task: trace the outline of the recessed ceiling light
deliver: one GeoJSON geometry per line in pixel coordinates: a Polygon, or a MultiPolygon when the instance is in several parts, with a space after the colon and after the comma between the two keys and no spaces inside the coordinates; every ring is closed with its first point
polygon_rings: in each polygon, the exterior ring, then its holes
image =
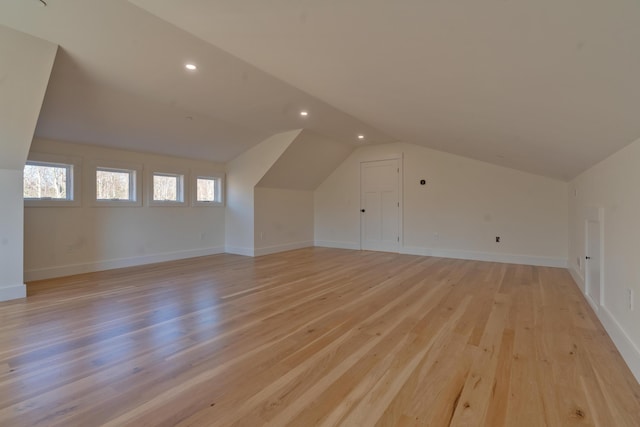
{"type": "Polygon", "coordinates": [[[197,69],[196,65],[189,63],[185,65],[185,68],[188,70],[193,71],[197,69]]]}
{"type": "Polygon", "coordinates": [[[308,112],[306,111],[301,111],[300,114],[300,116],[304,117],[308,116],[308,112]]]}
{"type": "Polygon", "coordinates": [[[365,138],[364,135],[360,134],[359,136],[358,134],[358,139],[363,140],[365,138]]]}

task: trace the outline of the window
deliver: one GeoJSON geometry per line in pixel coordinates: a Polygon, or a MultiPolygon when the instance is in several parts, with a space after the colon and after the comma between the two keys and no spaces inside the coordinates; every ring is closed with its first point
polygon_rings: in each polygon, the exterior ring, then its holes
{"type": "Polygon", "coordinates": [[[141,180],[141,166],[127,164],[120,162],[99,161],[92,166],[95,172],[92,184],[94,197],[93,206],[141,206],[141,197],[139,191],[141,180]]]}
{"type": "Polygon", "coordinates": [[[135,170],[128,170],[104,168],[96,168],[96,199],[104,201],[135,201],[135,170]]]}
{"type": "Polygon", "coordinates": [[[197,177],[197,201],[207,203],[216,201],[217,194],[216,189],[217,183],[215,178],[197,177]]]}
{"type": "Polygon", "coordinates": [[[23,195],[25,199],[50,200],[72,200],[71,188],[72,189],[71,181],[73,165],[38,162],[27,162],[24,171],[24,180],[23,195]]]}
{"type": "Polygon", "coordinates": [[[223,178],[220,176],[216,176],[196,175],[194,181],[194,206],[218,206],[223,204],[223,178]]]}
{"type": "Polygon", "coordinates": [[[170,165],[159,165],[148,168],[145,172],[145,186],[147,197],[146,202],[147,206],[186,206],[188,195],[184,188],[185,176],[188,176],[189,171],[174,167],[170,165]]]}
{"type": "Polygon", "coordinates": [[[183,189],[184,185],[184,175],[178,174],[164,173],[154,172],[152,176],[153,185],[152,194],[152,199],[155,204],[172,204],[184,202],[184,193],[183,189]]]}
{"type": "Polygon", "coordinates": [[[79,196],[79,177],[80,163],[78,159],[61,156],[31,153],[24,168],[23,179],[23,198],[27,207],[79,206],[79,196]]]}

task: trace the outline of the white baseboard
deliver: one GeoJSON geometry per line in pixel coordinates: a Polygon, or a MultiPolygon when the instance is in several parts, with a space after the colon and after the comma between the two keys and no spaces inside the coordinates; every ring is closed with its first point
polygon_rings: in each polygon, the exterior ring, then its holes
{"type": "Polygon", "coordinates": [[[12,285],[0,287],[0,301],[5,301],[23,298],[27,297],[26,296],[26,288],[25,284],[15,284],[17,285],[12,285]]]}
{"type": "Polygon", "coordinates": [[[400,253],[406,254],[438,257],[481,261],[538,266],[565,268],[567,267],[567,258],[545,257],[487,252],[467,251],[440,249],[417,247],[401,247],[400,253]]]}
{"type": "MultiPolygon", "coordinates": [[[[566,258],[545,257],[484,252],[453,250],[440,249],[421,247],[413,247],[405,246],[400,248],[400,253],[413,255],[460,259],[493,262],[539,266],[566,268],[568,262],[566,258]]],[[[359,243],[330,241],[316,241],[314,246],[356,250],[360,250],[359,243]]]]}
{"type": "Polygon", "coordinates": [[[176,260],[219,254],[224,252],[224,248],[220,247],[205,248],[179,251],[148,255],[127,258],[106,260],[51,267],[38,269],[26,270],[24,274],[26,282],[47,279],[85,273],[115,269],[176,260]]]}
{"type": "Polygon", "coordinates": [[[597,315],[620,353],[638,382],[640,382],[640,349],[633,342],[606,306],[602,306],[597,315]]]}
{"type": "Polygon", "coordinates": [[[254,255],[254,248],[238,247],[225,246],[224,253],[239,255],[253,257],[254,255]]]}
{"type": "MultiPolygon", "coordinates": [[[[601,305],[598,310],[594,310],[598,318],[602,324],[626,363],[632,372],[637,381],[640,382],[640,349],[629,337],[613,315],[606,306],[601,305]]],[[[584,293],[585,287],[584,279],[577,270],[572,266],[569,270],[574,281],[582,293],[586,297],[584,293]]]]}
{"type": "MultiPolygon", "coordinates": [[[[543,267],[550,267],[567,268],[567,258],[544,257],[538,256],[505,254],[490,252],[483,252],[465,251],[446,249],[438,249],[413,246],[403,246],[399,249],[401,254],[439,257],[444,258],[466,259],[476,261],[500,262],[508,264],[516,264],[533,265],[543,267]]],[[[327,248],[350,249],[359,250],[361,246],[357,243],[345,242],[338,242],[322,240],[316,240],[314,245],[327,248]]]]}
{"type": "Polygon", "coordinates": [[[259,248],[254,248],[254,256],[259,256],[276,253],[309,247],[315,246],[313,241],[304,241],[302,242],[297,242],[285,244],[259,248]]]}
{"type": "Polygon", "coordinates": [[[341,249],[360,250],[360,244],[358,243],[347,242],[333,241],[320,241],[316,240],[313,245],[319,247],[324,247],[341,249]]]}
{"type": "Polygon", "coordinates": [[[400,253],[405,254],[411,255],[426,256],[431,256],[430,253],[431,251],[425,248],[419,247],[401,247],[400,249],[400,253]]]}
{"type": "Polygon", "coordinates": [[[573,279],[580,289],[583,294],[586,293],[586,288],[585,281],[583,276],[579,270],[576,270],[575,265],[571,265],[568,269],[573,279]]]}

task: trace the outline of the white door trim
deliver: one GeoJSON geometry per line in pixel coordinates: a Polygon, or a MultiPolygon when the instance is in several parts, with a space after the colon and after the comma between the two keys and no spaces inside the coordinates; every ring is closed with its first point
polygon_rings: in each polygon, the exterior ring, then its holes
{"type": "MultiPolygon", "coordinates": [[[[404,175],[403,171],[404,157],[404,153],[401,153],[382,157],[369,157],[360,159],[359,166],[359,178],[360,182],[359,189],[359,197],[360,201],[358,210],[362,209],[362,203],[361,199],[362,189],[362,178],[361,174],[362,168],[362,163],[391,160],[398,160],[398,166],[399,170],[398,177],[398,197],[399,201],[398,224],[398,232],[399,236],[398,249],[398,253],[402,253],[404,245],[403,214],[404,210],[403,208],[404,202],[403,179],[404,175]]],[[[362,215],[359,213],[359,250],[362,250],[362,215]]]]}
{"type": "Polygon", "coordinates": [[[605,252],[604,247],[604,209],[601,207],[588,206],[586,212],[585,223],[585,237],[584,241],[585,249],[585,255],[589,257],[589,222],[598,222],[599,238],[599,258],[600,264],[599,305],[594,301],[589,294],[590,279],[589,274],[589,266],[587,260],[585,260],[585,280],[584,293],[587,300],[597,313],[601,307],[605,307],[605,269],[604,256],[605,252]]]}

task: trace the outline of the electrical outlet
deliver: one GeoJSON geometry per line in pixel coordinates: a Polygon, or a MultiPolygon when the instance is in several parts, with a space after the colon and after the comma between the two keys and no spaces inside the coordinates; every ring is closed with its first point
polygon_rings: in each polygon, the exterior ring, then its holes
{"type": "Polygon", "coordinates": [[[628,299],[628,306],[630,311],[633,311],[634,309],[634,293],[633,289],[629,288],[627,289],[628,299]]]}

